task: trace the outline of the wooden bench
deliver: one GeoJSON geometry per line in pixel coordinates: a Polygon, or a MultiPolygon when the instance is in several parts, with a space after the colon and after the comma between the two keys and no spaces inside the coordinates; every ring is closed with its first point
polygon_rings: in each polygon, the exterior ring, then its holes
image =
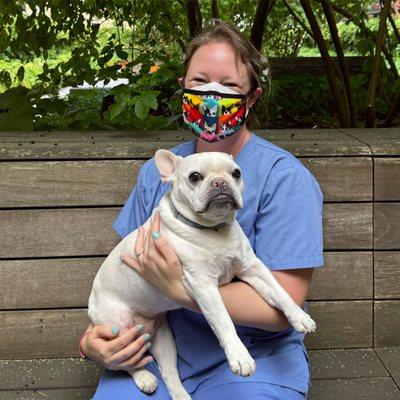
{"type": "MultiPolygon", "coordinates": [[[[88,298],[94,276],[104,260],[120,239],[113,229],[112,224],[133,186],[140,166],[159,148],[168,148],[191,137],[188,132],[0,132],[0,327],[0,399],[91,399],[103,368],[96,364],[79,361],[77,347],[79,338],[89,322],[86,315],[88,298]]],[[[324,194],[324,247],[325,267],[316,270],[309,298],[310,312],[317,322],[319,329],[306,340],[312,366],[313,382],[309,398],[313,400],[346,399],[400,399],[400,169],[400,129],[358,130],[299,130],[257,131],[262,137],[294,153],[317,178],[324,194]]]]}

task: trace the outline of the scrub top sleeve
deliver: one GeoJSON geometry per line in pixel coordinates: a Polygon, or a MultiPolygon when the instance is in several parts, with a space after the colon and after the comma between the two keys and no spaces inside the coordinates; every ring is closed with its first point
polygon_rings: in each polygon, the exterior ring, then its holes
{"type": "Polygon", "coordinates": [[[136,184],[133,188],[123,207],[112,225],[115,231],[123,238],[140,226],[148,219],[148,210],[146,210],[145,192],[145,188],[143,184],[143,165],[139,171],[136,184]]]}
{"type": "Polygon", "coordinates": [[[270,270],[278,270],[317,267],[323,266],[323,231],[322,218],[323,196],[316,179],[305,166],[295,166],[286,168],[269,177],[265,185],[255,224],[255,245],[254,250],[256,254],[270,270]]]}

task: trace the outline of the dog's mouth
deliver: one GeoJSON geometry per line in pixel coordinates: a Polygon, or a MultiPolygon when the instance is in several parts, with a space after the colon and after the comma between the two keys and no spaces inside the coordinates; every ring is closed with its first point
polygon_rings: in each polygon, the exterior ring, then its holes
{"type": "Polygon", "coordinates": [[[215,208],[219,209],[228,208],[233,208],[237,209],[240,208],[240,207],[235,197],[230,193],[225,192],[221,192],[214,195],[212,195],[208,200],[205,208],[204,211],[206,211],[210,208],[215,208]]]}

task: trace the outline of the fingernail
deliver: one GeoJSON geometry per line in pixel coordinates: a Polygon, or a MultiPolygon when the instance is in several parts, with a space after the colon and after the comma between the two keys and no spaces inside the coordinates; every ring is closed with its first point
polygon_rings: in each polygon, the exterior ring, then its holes
{"type": "Polygon", "coordinates": [[[151,335],[147,333],[144,335],[144,340],[147,341],[149,341],[151,339],[151,335]]]}
{"type": "Polygon", "coordinates": [[[135,327],[137,332],[141,331],[143,329],[143,325],[141,324],[137,324],[139,325],[135,325],[137,326],[135,327]]]}
{"type": "Polygon", "coordinates": [[[119,257],[121,261],[124,261],[124,255],[120,255],[119,257]]]}
{"type": "Polygon", "coordinates": [[[145,345],[145,348],[147,349],[153,344],[151,342],[147,342],[145,345]]]}
{"type": "Polygon", "coordinates": [[[113,326],[112,329],[112,331],[113,335],[117,335],[119,331],[119,328],[117,326],[113,326]]]}
{"type": "Polygon", "coordinates": [[[156,231],[151,233],[153,234],[152,235],[153,239],[158,239],[160,236],[160,232],[156,231]]]}

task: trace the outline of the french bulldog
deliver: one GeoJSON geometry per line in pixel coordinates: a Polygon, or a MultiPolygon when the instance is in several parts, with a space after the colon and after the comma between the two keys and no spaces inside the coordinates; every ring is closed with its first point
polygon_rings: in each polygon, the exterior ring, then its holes
{"type": "MultiPolygon", "coordinates": [[[[221,298],[218,287],[231,281],[235,276],[251,285],[269,305],[280,309],[298,332],[311,332],[315,330],[315,322],[299,307],[279,284],[267,267],[256,257],[246,236],[235,218],[238,209],[243,208],[242,193],[244,185],[240,169],[231,155],[220,152],[205,152],[193,154],[184,158],[162,148],[155,153],[155,162],[163,182],[171,182],[172,189],[163,196],[144,226],[148,230],[155,211],[159,211],[162,222],[160,234],[166,237],[181,261],[183,271],[182,282],[187,292],[197,303],[224,350],[231,370],[236,374],[248,376],[255,372],[255,362],[238,336],[233,323],[221,298]]],[[[149,351],[157,362],[160,372],[173,400],[185,400],[192,399],[180,381],[177,366],[177,353],[175,341],[165,316],[166,311],[181,307],[165,296],[155,287],[122,261],[119,256],[125,253],[137,260],[134,252],[137,230],[134,230],[119,242],[102,264],[94,280],[88,307],[88,316],[94,324],[109,324],[128,329],[133,325],[136,317],[157,318],[159,325],[152,340],[153,344],[149,351]]],[[[144,367],[129,371],[137,386],[146,393],[155,392],[158,378],[144,367]]]]}

